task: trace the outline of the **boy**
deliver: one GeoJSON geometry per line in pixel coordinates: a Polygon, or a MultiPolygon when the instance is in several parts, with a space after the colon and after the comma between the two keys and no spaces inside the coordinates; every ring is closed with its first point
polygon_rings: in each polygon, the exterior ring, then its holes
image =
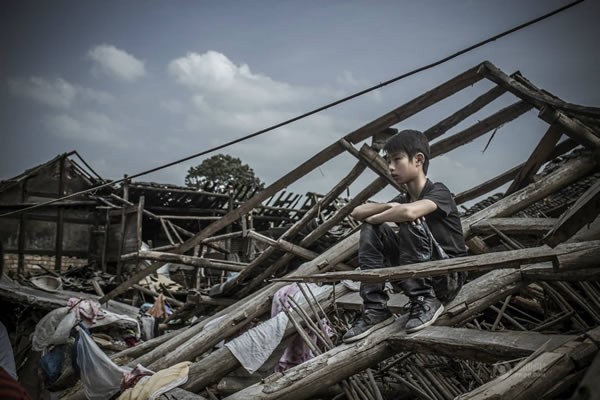
{"type": "MultiPolygon", "coordinates": [[[[425,135],[417,130],[404,130],[391,137],[384,146],[390,174],[397,183],[406,187],[408,194],[401,194],[388,203],[368,203],[356,207],[351,214],[354,218],[363,222],[359,244],[359,263],[362,270],[402,265],[426,261],[434,258],[457,257],[467,255],[461,224],[456,205],[448,188],[441,183],[433,183],[426,177],[430,155],[429,143],[425,135]],[[387,222],[397,223],[399,229],[396,234],[387,222]]],[[[461,273],[435,280],[428,278],[405,279],[400,285],[408,299],[409,317],[405,327],[408,334],[430,326],[445,310],[440,299],[447,301],[454,297],[462,285],[464,277],[461,273]]],[[[384,291],[384,283],[361,283],[360,294],[363,300],[362,315],[343,337],[344,342],[350,342],[363,338],[376,329],[393,321],[391,313],[387,307],[388,296],[384,291]]]]}

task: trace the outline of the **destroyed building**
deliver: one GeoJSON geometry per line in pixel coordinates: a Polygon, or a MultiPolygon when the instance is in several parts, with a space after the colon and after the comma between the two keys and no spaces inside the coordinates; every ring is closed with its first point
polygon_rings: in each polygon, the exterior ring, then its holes
{"type": "MultiPolygon", "coordinates": [[[[94,336],[117,366],[144,367],[156,372],[179,368],[187,380],[160,398],[195,399],[413,399],[476,399],[583,398],[583,393],[598,395],[600,320],[598,248],[600,109],[571,104],[539,88],[518,73],[508,75],[485,61],[346,135],[247,200],[247,188],[235,188],[226,195],[155,183],[129,182],[27,210],[32,204],[93,188],[106,182],[68,153],[0,185],[0,205],[5,212],[1,232],[6,273],[0,282],[0,297],[6,306],[3,317],[11,322],[13,345],[22,380],[34,376],[40,355],[29,351],[29,334],[46,312],[65,306],[70,297],[96,299],[108,310],[135,319],[142,302],[164,302],[174,312],[161,320],[160,333],[125,349],[99,334],[94,336]],[[381,144],[402,121],[482,81],[493,82],[493,87],[424,131],[431,142],[432,159],[512,122],[527,112],[535,112],[548,128],[529,158],[503,173],[455,196],[458,205],[487,195],[508,184],[508,188],[481,201],[462,214],[462,228],[470,251],[467,257],[365,271],[355,271],[359,224],[348,216],[353,209],[393,182],[378,151],[381,144]],[[352,291],[357,281],[395,282],[408,277],[439,275],[454,271],[468,271],[469,280],[435,325],[408,336],[404,331],[403,294],[392,293],[390,304],[398,320],[353,344],[341,344],[341,338],[360,305],[352,291]],[[357,158],[347,175],[322,196],[311,194],[304,197],[282,191],[290,184],[345,151],[357,158]],[[513,96],[515,102],[450,135],[451,129],[501,96],[513,96]],[[295,341],[312,355],[305,362],[276,369],[287,346],[295,341]],[[368,168],[378,177],[351,198],[339,197],[368,168]],[[166,262],[178,266],[169,280],[149,279],[151,275],[163,276],[166,262]],[[33,286],[27,282],[40,273],[54,278],[33,286]],[[248,352],[254,346],[271,348],[269,354],[248,352]],[[285,302],[280,296],[286,291],[299,293],[285,302]],[[59,281],[63,288],[42,285],[59,281]]],[[[85,398],[90,389],[66,366],[47,389],[59,392],[63,399],[85,398]]],[[[29,391],[42,390],[30,382],[29,391]]]]}

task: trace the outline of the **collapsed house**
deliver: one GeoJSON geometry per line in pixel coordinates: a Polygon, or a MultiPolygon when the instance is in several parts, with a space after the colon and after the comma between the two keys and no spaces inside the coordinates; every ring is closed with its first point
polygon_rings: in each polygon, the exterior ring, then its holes
{"type": "MultiPolygon", "coordinates": [[[[129,182],[115,190],[99,192],[53,206],[44,221],[54,217],[44,249],[33,247],[35,235],[27,235],[30,218],[26,213],[10,219],[12,226],[1,230],[6,254],[17,260],[14,277],[24,273],[28,254],[43,250],[55,265],[41,268],[55,277],[67,277],[83,265],[64,270],[64,257],[81,257],[92,270],[93,289],[99,302],[109,308],[123,302],[122,314],[131,313],[146,296],[163,295],[174,311],[164,322],[169,332],[110,355],[115,365],[143,366],[157,373],[186,363],[187,378],[181,387],[170,392],[168,398],[286,399],[329,398],[365,399],[404,398],[437,399],[532,398],[567,398],[582,393],[598,393],[600,322],[598,244],[600,114],[598,109],[570,104],[534,86],[518,72],[509,76],[486,61],[341,138],[263,190],[246,197],[247,187],[222,195],[165,185],[129,182]],[[427,130],[432,159],[486,134],[534,109],[549,128],[527,160],[494,178],[456,196],[457,205],[479,198],[510,182],[507,190],[482,201],[463,214],[462,227],[469,250],[468,257],[366,271],[355,271],[359,225],[348,216],[353,209],[389,185],[397,187],[378,152],[383,141],[396,131],[391,127],[484,79],[494,83],[494,87],[427,130]],[[357,306],[352,281],[393,282],[408,277],[440,275],[455,271],[469,271],[469,280],[434,326],[410,335],[403,333],[402,294],[393,294],[390,304],[399,315],[396,321],[356,343],[342,344],[340,338],[350,323],[357,306]],[[307,196],[305,201],[282,190],[322,164],[347,151],[357,159],[355,166],[323,196],[307,196]],[[178,280],[179,288],[195,288],[185,293],[159,284],[150,289],[140,284],[167,263],[192,267],[178,280]],[[506,93],[516,97],[516,102],[451,135],[445,135],[454,127],[506,93]],[[90,234],[74,249],[64,239],[74,212],[92,214],[87,224],[90,234]],[[312,357],[271,374],[290,342],[305,346],[312,357]],[[377,177],[351,199],[339,197],[367,168],[377,177]],[[253,352],[253,346],[270,347],[269,352],[253,352]],[[255,344],[262,335],[270,345],[255,344]],[[277,305],[282,312],[268,317],[277,305]],[[318,287],[307,282],[326,283],[318,287]]],[[[73,166],[64,156],[11,182],[15,195],[1,202],[6,209],[17,209],[36,201],[32,183],[46,169],[58,184],[54,199],[68,192],[63,165],[73,166]]],[[[4,278],[0,285],[0,294],[5,302],[40,303],[44,297],[47,310],[67,304],[62,291],[41,293],[4,278]]],[[[53,386],[67,399],[84,398],[87,392],[67,369],[53,386]]],[[[87,172],[71,193],[99,184],[87,172]]]]}

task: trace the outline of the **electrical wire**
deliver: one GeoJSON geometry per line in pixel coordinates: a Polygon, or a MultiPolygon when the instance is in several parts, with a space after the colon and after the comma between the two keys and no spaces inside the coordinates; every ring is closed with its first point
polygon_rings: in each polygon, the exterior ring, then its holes
{"type": "Polygon", "coordinates": [[[302,114],[253,133],[183,158],[113,181],[88,189],[67,195],[62,197],[39,203],[17,210],[6,213],[0,215],[0,218],[21,213],[67,199],[121,183],[125,181],[155,172],[233,145],[258,136],[274,130],[348,101],[426,70],[430,69],[494,41],[539,22],[564,11],[584,1],[585,0],[577,0],[571,3],[498,34],[469,46],[450,55],[428,64],[383,82],[302,114]]]}

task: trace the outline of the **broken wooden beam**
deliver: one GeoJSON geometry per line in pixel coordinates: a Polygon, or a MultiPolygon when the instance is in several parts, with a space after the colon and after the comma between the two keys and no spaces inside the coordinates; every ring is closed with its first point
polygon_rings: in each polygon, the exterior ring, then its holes
{"type": "MultiPolygon", "coordinates": [[[[133,288],[151,296],[157,297],[160,295],[157,292],[137,284],[132,285],[133,288]]],[[[176,307],[182,307],[185,303],[166,295],[163,295],[166,301],[176,307]]]]}
{"type": "Polygon", "coordinates": [[[532,178],[537,172],[542,164],[548,159],[562,135],[562,129],[557,125],[553,124],[548,129],[531,154],[528,159],[518,173],[509,187],[505,192],[505,196],[509,195],[529,184],[532,178]]]}
{"type": "Polygon", "coordinates": [[[561,257],[572,254],[576,257],[581,268],[588,266],[596,257],[600,257],[600,240],[576,243],[565,243],[558,246],[553,249],[546,246],[499,252],[417,263],[405,265],[368,270],[346,271],[337,271],[307,276],[299,275],[278,279],[282,281],[327,282],[333,282],[347,279],[364,282],[380,282],[397,281],[410,278],[440,276],[451,272],[470,271],[484,271],[503,268],[518,268],[522,265],[549,261],[555,263],[557,271],[564,267],[560,266],[561,257]]]}
{"type": "Polygon", "coordinates": [[[542,240],[543,243],[554,246],[565,241],[578,232],[581,228],[595,220],[600,212],[600,180],[598,180],[565,212],[542,240]]]}
{"type": "MultiPolygon", "coordinates": [[[[307,249],[301,246],[282,239],[273,239],[265,236],[254,231],[248,231],[248,237],[257,240],[274,247],[300,257],[306,260],[311,260],[317,257],[318,253],[307,249]]],[[[351,267],[342,263],[340,263],[336,266],[341,269],[350,270],[355,269],[351,267]]]]}
{"type": "Polygon", "coordinates": [[[594,150],[600,148],[600,139],[598,136],[598,132],[591,129],[587,126],[576,119],[568,116],[561,112],[549,107],[544,107],[540,110],[539,117],[550,124],[557,125],[563,128],[564,130],[569,136],[582,145],[594,150]]]}
{"type": "Polygon", "coordinates": [[[511,217],[507,218],[491,218],[483,220],[471,225],[472,232],[475,234],[487,234],[494,233],[490,225],[507,234],[530,234],[537,235],[547,233],[555,225],[558,220],[557,218],[540,218],[511,217]]]}
{"type": "Polygon", "coordinates": [[[549,105],[568,112],[596,118],[600,115],[600,109],[595,107],[581,106],[566,102],[560,99],[555,96],[546,94],[547,92],[539,90],[529,81],[517,72],[511,76],[506,75],[506,74],[489,61],[483,61],[477,71],[488,79],[505,88],[516,96],[521,98],[541,108],[545,105],[549,105]]]}
{"type": "Polygon", "coordinates": [[[596,169],[598,160],[592,155],[582,155],[582,156],[569,160],[563,167],[545,176],[539,180],[512,194],[500,200],[494,204],[462,220],[463,234],[468,238],[471,234],[471,225],[488,218],[509,216],[521,210],[561,188],[585,176],[592,171],[596,169]]]}
{"type": "Polygon", "coordinates": [[[353,145],[342,138],[339,142],[347,151],[359,160],[365,163],[371,170],[384,179],[393,187],[399,190],[402,190],[399,184],[393,180],[389,172],[385,163],[378,153],[365,144],[364,143],[359,152],[353,145]]]}
{"type": "Polygon", "coordinates": [[[238,272],[244,269],[248,264],[221,260],[215,260],[202,257],[198,257],[171,253],[146,250],[142,250],[135,253],[131,253],[121,258],[124,261],[139,259],[158,261],[163,263],[171,263],[187,265],[206,268],[238,272]]]}
{"type": "Polygon", "coordinates": [[[457,358],[473,360],[484,362],[496,362],[500,360],[510,360],[527,356],[537,350],[540,346],[545,345],[550,349],[555,348],[576,337],[572,335],[547,335],[534,332],[512,331],[483,331],[474,329],[434,326],[411,335],[401,331],[391,334],[387,340],[396,352],[406,351],[444,355],[453,359],[457,358]]]}
{"type": "Polygon", "coordinates": [[[518,400],[535,398],[543,394],[555,384],[574,371],[587,367],[598,352],[598,342],[600,338],[600,328],[596,328],[574,339],[555,349],[547,349],[544,345],[525,360],[512,369],[472,391],[456,398],[460,400],[476,400],[506,398],[518,400]]]}

